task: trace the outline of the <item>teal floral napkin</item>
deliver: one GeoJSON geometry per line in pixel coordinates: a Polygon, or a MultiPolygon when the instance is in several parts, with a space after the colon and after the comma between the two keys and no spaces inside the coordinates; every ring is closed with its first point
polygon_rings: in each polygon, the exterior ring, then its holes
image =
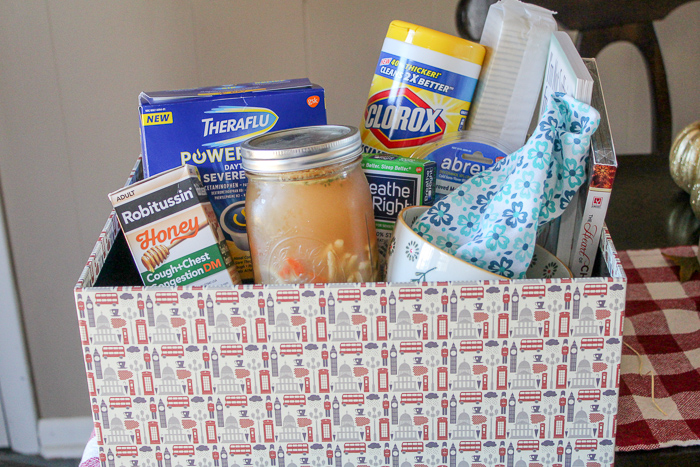
{"type": "Polygon", "coordinates": [[[443,250],[477,266],[508,278],[523,278],[534,253],[535,239],[538,227],[560,216],[584,181],[591,136],[596,130],[600,121],[599,113],[593,107],[558,92],[551,100],[535,131],[524,146],[500,161],[490,169],[472,177],[450,194],[438,202],[412,225],[413,230],[429,242],[443,250]]]}

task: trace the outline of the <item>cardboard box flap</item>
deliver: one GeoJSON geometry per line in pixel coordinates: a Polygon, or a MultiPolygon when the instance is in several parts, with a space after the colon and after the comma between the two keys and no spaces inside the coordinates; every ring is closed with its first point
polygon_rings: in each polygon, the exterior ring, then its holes
{"type": "Polygon", "coordinates": [[[309,88],[314,85],[307,78],[282,80],[263,82],[246,83],[235,85],[229,85],[165,91],[145,92],[139,94],[139,105],[153,105],[173,102],[205,97],[229,96],[233,94],[239,95],[287,89],[294,89],[309,88]]]}

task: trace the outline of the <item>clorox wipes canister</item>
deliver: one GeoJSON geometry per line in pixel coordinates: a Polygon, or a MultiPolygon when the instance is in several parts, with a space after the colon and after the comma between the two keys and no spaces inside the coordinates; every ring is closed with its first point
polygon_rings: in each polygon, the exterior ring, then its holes
{"type": "Polygon", "coordinates": [[[403,21],[393,21],[388,30],[373,78],[361,128],[361,135],[365,153],[385,152],[409,157],[418,146],[440,138],[443,134],[463,130],[485,54],[485,48],[478,44],[447,34],[403,21]]]}

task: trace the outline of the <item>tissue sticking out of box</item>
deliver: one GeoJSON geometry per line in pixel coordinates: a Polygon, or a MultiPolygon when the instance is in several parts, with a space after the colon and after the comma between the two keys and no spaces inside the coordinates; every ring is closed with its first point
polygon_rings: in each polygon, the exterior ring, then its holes
{"type": "Polygon", "coordinates": [[[489,8],[480,43],[488,48],[475,93],[467,124],[468,129],[491,134],[509,146],[517,148],[523,145],[535,110],[544,75],[551,34],[557,29],[552,11],[515,0],[500,0],[489,8]]]}
{"type": "Polygon", "coordinates": [[[490,169],[473,176],[427,211],[413,223],[412,229],[432,244],[443,250],[479,267],[508,278],[524,278],[534,252],[537,228],[561,215],[578,189],[583,184],[591,137],[600,124],[600,115],[593,107],[558,92],[552,98],[535,131],[525,146],[501,160],[490,169]]]}

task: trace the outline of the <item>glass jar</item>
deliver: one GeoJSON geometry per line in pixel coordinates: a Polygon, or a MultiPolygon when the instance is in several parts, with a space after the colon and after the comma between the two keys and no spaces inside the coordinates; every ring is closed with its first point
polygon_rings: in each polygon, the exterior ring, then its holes
{"type": "Polygon", "coordinates": [[[255,282],[269,284],[351,282],[368,282],[377,280],[377,241],[372,203],[368,183],[361,168],[361,143],[358,129],[346,126],[326,125],[284,130],[270,133],[251,139],[242,145],[242,164],[248,178],[246,201],[246,218],[255,282]]]}

